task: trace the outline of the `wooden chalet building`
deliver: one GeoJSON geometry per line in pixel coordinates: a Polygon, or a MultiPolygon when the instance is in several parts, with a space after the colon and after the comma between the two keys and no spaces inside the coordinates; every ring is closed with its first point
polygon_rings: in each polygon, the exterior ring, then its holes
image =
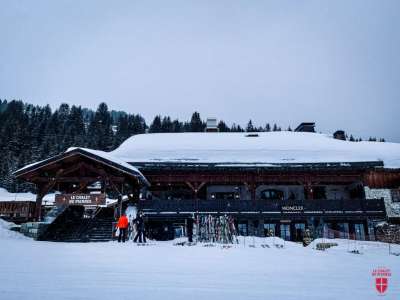
{"type": "MultiPolygon", "coordinates": [[[[374,238],[374,228],[377,223],[386,220],[398,222],[400,215],[399,189],[400,185],[400,144],[369,142],[351,142],[335,139],[326,135],[309,132],[218,133],[214,132],[199,133],[144,134],[131,137],[113,152],[108,153],[87,149],[75,148],[57,156],[16,171],[16,177],[37,184],[38,190],[36,217],[40,219],[41,197],[50,191],[57,191],[70,196],[90,194],[88,187],[100,182],[100,193],[106,197],[117,196],[120,200],[115,207],[125,208],[122,200],[124,196],[147,215],[148,232],[158,239],[174,238],[174,229],[184,226],[186,218],[190,215],[205,214],[228,214],[234,216],[240,234],[265,236],[269,231],[287,240],[300,240],[306,228],[317,230],[329,228],[339,237],[354,234],[357,239],[374,238]]],[[[89,201],[81,206],[99,205],[89,201]]]]}

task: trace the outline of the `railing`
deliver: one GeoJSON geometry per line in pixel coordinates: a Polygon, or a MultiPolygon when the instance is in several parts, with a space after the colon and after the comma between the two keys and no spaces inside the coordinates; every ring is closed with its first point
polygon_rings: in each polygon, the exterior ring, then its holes
{"type": "Polygon", "coordinates": [[[279,212],[283,213],[304,212],[311,212],[315,211],[322,212],[338,212],[347,213],[366,212],[385,213],[385,208],[383,199],[352,199],[330,200],[323,199],[307,200],[286,200],[282,201],[278,200],[218,200],[191,199],[179,200],[175,199],[171,200],[154,199],[150,200],[139,200],[138,208],[145,211],[154,212],[218,212],[222,213],[227,212],[279,212]]]}

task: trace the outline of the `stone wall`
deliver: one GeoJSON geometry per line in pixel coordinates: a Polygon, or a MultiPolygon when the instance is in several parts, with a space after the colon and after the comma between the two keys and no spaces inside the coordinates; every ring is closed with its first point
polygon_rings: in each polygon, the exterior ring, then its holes
{"type": "Polygon", "coordinates": [[[388,217],[391,218],[400,218],[400,202],[393,202],[392,195],[393,191],[390,189],[372,189],[368,187],[365,187],[365,193],[366,199],[379,199],[383,198],[385,203],[386,211],[388,217]]]}
{"type": "Polygon", "coordinates": [[[27,223],[21,224],[20,231],[20,232],[26,236],[36,239],[44,232],[49,224],[38,222],[29,222],[27,223]]]}

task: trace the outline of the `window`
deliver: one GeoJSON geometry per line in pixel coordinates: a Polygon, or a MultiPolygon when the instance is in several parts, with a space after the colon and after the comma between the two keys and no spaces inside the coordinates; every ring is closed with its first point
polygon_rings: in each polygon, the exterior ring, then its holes
{"type": "Polygon", "coordinates": [[[290,225],[288,224],[281,224],[280,227],[280,234],[281,238],[287,241],[290,241],[291,237],[290,232],[290,225]]]}
{"type": "Polygon", "coordinates": [[[368,222],[368,231],[369,239],[370,241],[374,241],[376,240],[375,235],[375,224],[372,222],[368,222]]]}
{"type": "Polygon", "coordinates": [[[339,238],[343,238],[345,239],[349,238],[349,224],[347,223],[337,223],[339,234],[339,238]]]}
{"type": "Polygon", "coordinates": [[[365,238],[364,225],[361,223],[356,223],[355,225],[354,223],[355,229],[355,236],[357,240],[365,240],[365,238]]]}
{"type": "Polygon", "coordinates": [[[184,236],[184,230],[183,226],[175,226],[174,229],[174,234],[175,238],[179,238],[184,236]]]}
{"type": "Polygon", "coordinates": [[[334,232],[332,223],[326,222],[328,223],[324,223],[323,228],[323,237],[326,238],[331,238],[331,239],[335,238],[335,230],[334,232]]]}
{"type": "Polygon", "coordinates": [[[261,199],[268,200],[283,200],[284,198],[284,194],[282,191],[274,189],[266,189],[261,192],[261,199]]]}
{"type": "Polygon", "coordinates": [[[211,196],[212,199],[223,200],[231,200],[238,199],[240,198],[239,193],[231,192],[215,192],[217,193],[212,193],[211,196]]]}
{"type": "Polygon", "coordinates": [[[248,235],[247,228],[247,223],[239,223],[238,226],[239,235],[246,236],[248,235]]]}
{"type": "Polygon", "coordinates": [[[326,199],[326,188],[323,186],[316,186],[314,187],[313,188],[313,193],[314,199],[326,199]]]}
{"type": "Polygon", "coordinates": [[[273,223],[264,223],[264,235],[267,236],[275,236],[275,226],[277,226],[273,223]]]}
{"type": "Polygon", "coordinates": [[[400,202],[400,189],[394,189],[396,190],[392,190],[391,197],[392,195],[392,202],[400,202]]]}

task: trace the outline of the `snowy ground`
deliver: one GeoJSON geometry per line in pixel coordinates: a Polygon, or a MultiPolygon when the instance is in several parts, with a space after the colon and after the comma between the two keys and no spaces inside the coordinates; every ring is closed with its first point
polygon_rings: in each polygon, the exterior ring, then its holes
{"type": "MultiPolygon", "coordinates": [[[[324,252],[292,243],[286,243],[283,249],[274,248],[272,239],[255,239],[255,248],[249,246],[253,244],[253,238],[247,238],[246,242],[229,249],[222,249],[220,245],[215,247],[193,246],[174,246],[172,242],[158,242],[151,246],[139,247],[131,243],[119,244],[115,242],[79,244],[65,243],[36,242],[7,230],[8,224],[0,220],[0,299],[166,299],[303,299],[400,299],[400,256],[389,255],[387,246],[380,243],[365,242],[357,245],[362,254],[352,254],[347,251],[355,246],[343,240],[335,240],[340,245],[324,252]],[[372,270],[379,267],[391,268],[392,274],[389,283],[389,289],[385,296],[379,296],[374,287],[374,280],[371,275],[372,270]],[[272,248],[263,248],[260,244],[269,244],[272,248]]],[[[275,243],[283,242],[276,238],[275,243]]]]}

